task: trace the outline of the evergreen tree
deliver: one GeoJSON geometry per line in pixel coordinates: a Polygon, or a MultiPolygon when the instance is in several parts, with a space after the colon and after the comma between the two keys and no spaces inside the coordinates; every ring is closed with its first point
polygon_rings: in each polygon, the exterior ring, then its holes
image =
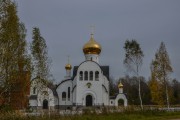
{"type": "Polygon", "coordinates": [[[139,71],[142,64],[142,59],[144,55],[143,54],[143,50],[142,52],[140,45],[135,41],[137,40],[131,40],[133,41],[126,40],[124,48],[125,50],[125,55],[124,64],[128,70],[129,70],[135,73],[137,78],[138,78],[139,84],[138,88],[140,89],[138,89],[139,93],[139,97],[141,109],[143,109],[143,107],[141,95],[141,88],[140,84],[141,82],[139,78],[139,71]]]}

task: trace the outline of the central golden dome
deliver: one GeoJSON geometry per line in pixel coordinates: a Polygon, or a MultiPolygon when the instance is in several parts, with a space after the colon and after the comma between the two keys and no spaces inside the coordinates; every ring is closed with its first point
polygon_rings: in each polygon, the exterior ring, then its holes
{"type": "Polygon", "coordinates": [[[93,37],[93,34],[91,34],[91,37],[89,41],[83,46],[83,50],[84,54],[100,54],[101,50],[101,48],[100,44],[95,41],[93,37]]]}

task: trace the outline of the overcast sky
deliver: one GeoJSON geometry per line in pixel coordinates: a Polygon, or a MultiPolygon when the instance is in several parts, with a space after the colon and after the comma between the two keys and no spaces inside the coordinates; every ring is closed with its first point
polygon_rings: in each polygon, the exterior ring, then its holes
{"type": "Polygon", "coordinates": [[[67,57],[69,54],[71,66],[76,66],[85,60],[82,48],[85,43],[90,39],[90,26],[95,24],[95,40],[101,44],[102,50],[100,57],[100,65],[110,65],[110,75],[116,78],[123,77],[126,73],[123,63],[125,53],[123,47],[126,39],[136,39],[140,45],[144,53],[143,65],[140,74],[141,75],[147,78],[150,76],[150,64],[154,56],[162,41],[165,43],[171,62],[174,72],[170,77],[180,79],[180,4],[180,0],[16,0],[18,5],[18,13],[21,21],[25,23],[27,30],[27,40],[32,42],[32,27],[39,27],[42,35],[45,39],[47,43],[49,52],[49,56],[52,60],[52,66],[51,71],[56,81],[61,81],[65,75],[65,71],[64,67],[67,62],[67,57]]]}

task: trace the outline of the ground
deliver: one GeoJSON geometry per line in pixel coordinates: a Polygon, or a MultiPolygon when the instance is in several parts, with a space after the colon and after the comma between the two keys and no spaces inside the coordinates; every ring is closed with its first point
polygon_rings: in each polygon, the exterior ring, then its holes
{"type": "Polygon", "coordinates": [[[14,112],[12,113],[8,112],[4,113],[0,113],[0,116],[1,120],[17,119],[20,120],[180,120],[180,111],[178,112],[171,112],[161,111],[157,111],[153,110],[155,111],[127,111],[115,113],[109,113],[106,111],[105,111],[101,114],[91,113],[88,111],[86,111],[86,113],[82,115],[69,115],[65,116],[53,115],[49,116],[48,114],[43,116],[42,115],[38,116],[25,116],[18,112],[14,112]]]}

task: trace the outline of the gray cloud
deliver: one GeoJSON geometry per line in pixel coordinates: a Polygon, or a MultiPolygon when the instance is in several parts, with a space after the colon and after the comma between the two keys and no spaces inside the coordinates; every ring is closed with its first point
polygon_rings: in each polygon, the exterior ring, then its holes
{"type": "Polygon", "coordinates": [[[161,41],[165,42],[174,70],[172,77],[174,78],[180,79],[180,63],[179,65],[180,57],[179,51],[180,39],[180,13],[179,15],[180,7],[180,0],[174,0],[173,1],[167,0],[122,0],[78,0],[74,1],[70,0],[55,0],[51,1],[47,0],[38,0],[34,1],[22,0],[16,0],[18,4],[18,13],[22,22],[24,22],[28,31],[27,39],[31,42],[31,33],[32,27],[36,26],[40,28],[42,35],[46,40],[49,48],[49,55],[53,60],[52,72],[56,80],[59,81],[64,77],[65,73],[64,67],[67,62],[67,55],[70,55],[70,60],[72,65],[78,65],[84,60],[84,56],[82,50],[83,45],[89,40],[90,34],[90,25],[93,24],[96,26],[95,34],[95,38],[102,46],[102,52],[100,59],[101,64],[110,65],[111,75],[116,78],[124,76],[126,70],[123,65],[124,53],[123,46],[126,39],[136,39],[140,43],[145,55],[143,64],[141,74],[147,78],[150,76],[149,64],[154,57],[155,53],[159,47],[161,41]]]}

